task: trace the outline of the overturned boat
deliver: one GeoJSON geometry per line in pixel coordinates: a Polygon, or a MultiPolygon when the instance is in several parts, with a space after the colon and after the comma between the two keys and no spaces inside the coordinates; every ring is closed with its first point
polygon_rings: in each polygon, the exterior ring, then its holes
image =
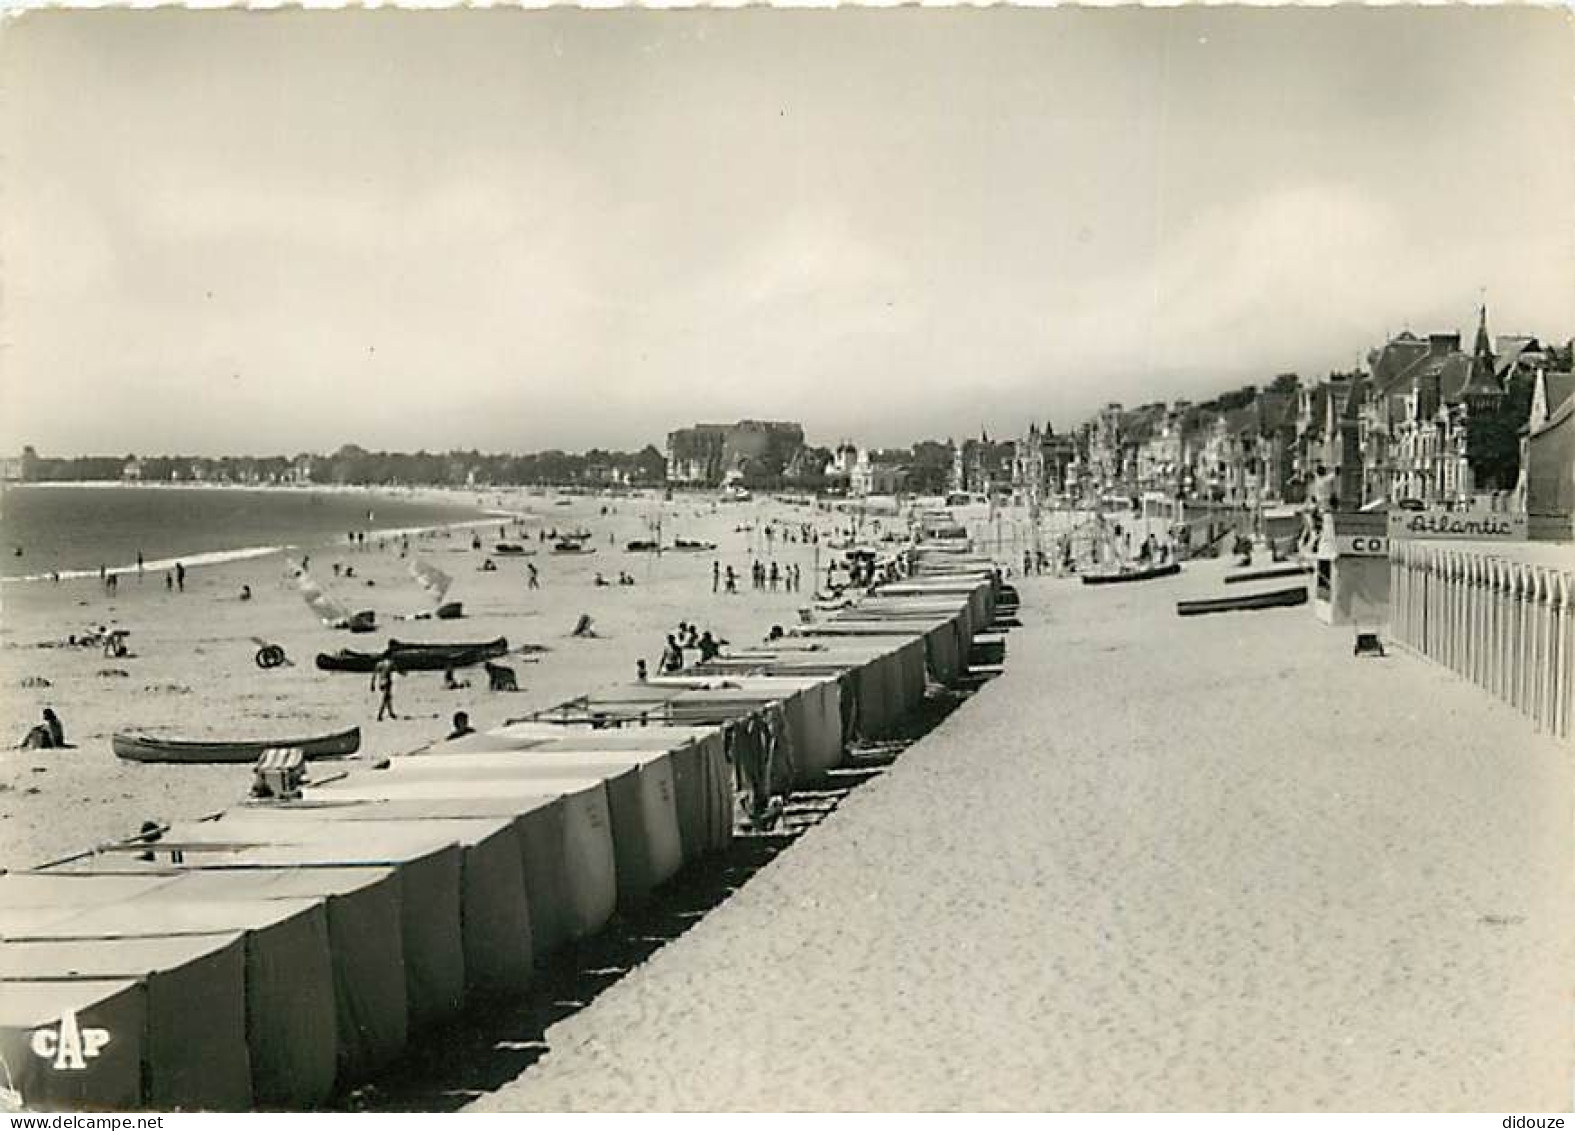
{"type": "Polygon", "coordinates": [[[507,638],[500,637],[486,642],[429,643],[410,643],[391,639],[383,652],[373,653],[344,649],[331,653],[319,653],[315,659],[318,670],[369,673],[385,658],[391,661],[397,671],[440,670],[470,666],[502,656],[508,652],[507,638]]]}
{"type": "Polygon", "coordinates": [[[1307,586],[1292,587],[1222,598],[1181,601],[1177,603],[1177,613],[1182,616],[1191,616],[1233,611],[1298,606],[1306,603],[1308,599],[1307,586]]]}
{"type": "Polygon", "coordinates": [[[1143,581],[1176,575],[1181,572],[1181,563],[1173,561],[1162,565],[1112,572],[1080,575],[1084,585],[1100,585],[1143,581]]]}
{"type": "Polygon", "coordinates": [[[164,738],[136,733],[117,733],[112,736],[112,751],[121,759],[140,762],[206,764],[255,762],[265,750],[277,748],[299,748],[307,759],[337,758],[354,754],[359,749],[361,736],[358,726],[347,730],[314,737],[271,740],[189,740],[164,738]]]}

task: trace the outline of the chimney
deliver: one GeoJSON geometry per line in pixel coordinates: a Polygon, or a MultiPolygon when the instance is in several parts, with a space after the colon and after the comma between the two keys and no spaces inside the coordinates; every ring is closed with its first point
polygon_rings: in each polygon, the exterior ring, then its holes
{"type": "Polygon", "coordinates": [[[1438,358],[1459,350],[1461,338],[1459,333],[1446,333],[1442,334],[1429,334],[1429,355],[1438,358]]]}

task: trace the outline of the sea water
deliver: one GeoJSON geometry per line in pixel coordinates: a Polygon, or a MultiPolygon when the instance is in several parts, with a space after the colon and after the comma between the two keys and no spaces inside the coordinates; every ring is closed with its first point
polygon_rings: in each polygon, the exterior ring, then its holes
{"type": "Polygon", "coordinates": [[[99,570],[135,570],[139,551],[147,570],[166,570],[178,561],[189,567],[270,555],[284,550],[347,545],[351,531],[365,532],[368,538],[400,531],[486,521],[484,512],[463,505],[407,500],[359,492],[114,485],[8,484],[0,492],[0,545],[4,556],[0,575],[7,579],[45,579],[55,570],[64,578],[97,574],[99,570]]]}

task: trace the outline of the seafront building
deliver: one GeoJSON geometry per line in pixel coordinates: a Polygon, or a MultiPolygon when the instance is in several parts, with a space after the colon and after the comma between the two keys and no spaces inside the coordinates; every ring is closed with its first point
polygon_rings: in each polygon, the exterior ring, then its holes
{"type": "Polygon", "coordinates": [[[741,480],[745,486],[772,486],[782,483],[789,468],[805,447],[803,426],[797,422],[744,420],[731,424],[697,424],[670,432],[666,444],[666,479],[671,486],[716,487],[729,478],[741,480]]]}

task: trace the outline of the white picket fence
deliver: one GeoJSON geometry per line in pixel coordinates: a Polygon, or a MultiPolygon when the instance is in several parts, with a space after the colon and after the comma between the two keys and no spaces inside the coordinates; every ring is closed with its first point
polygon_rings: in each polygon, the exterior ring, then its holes
{"type": "Polygon", "coordinates": [[[1565,739],[1571,736],[1575,694],[1575,572],[1515,562],[1484,553],[1419,541],[1396,541],[1391,544],[1390,635],[1396,643],[1447,667],[1530,716],[1541,729],[1565,739]]]}

